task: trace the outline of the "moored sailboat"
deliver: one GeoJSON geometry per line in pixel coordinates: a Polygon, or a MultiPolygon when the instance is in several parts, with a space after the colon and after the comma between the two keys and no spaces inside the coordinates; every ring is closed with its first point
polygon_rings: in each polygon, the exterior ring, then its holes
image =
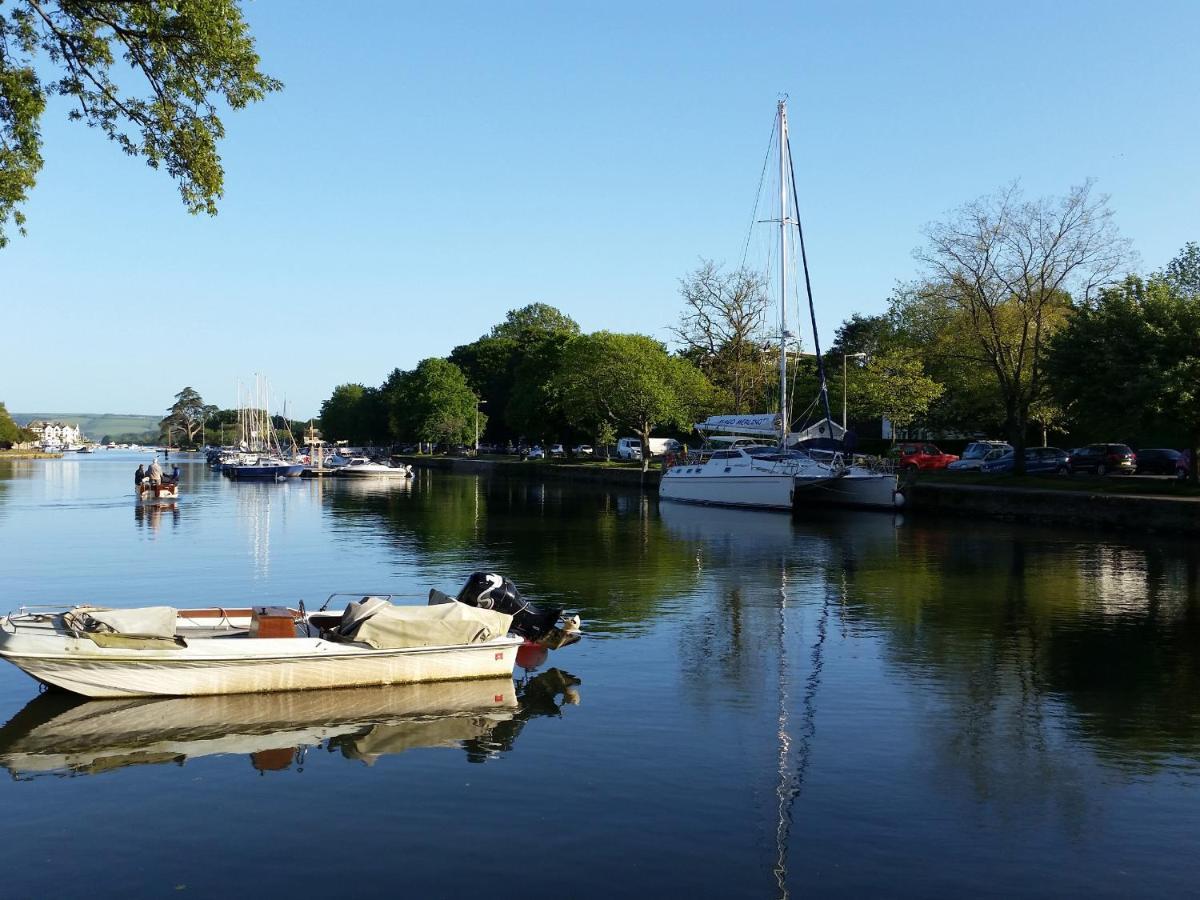
{"type": "Polygon", "coordinates": [[[779,413],[711,418],[732,436],[752,438],[723,448],[703,450],[698,458],[683,458],[664,472],[660,484],[661,499],[726,506],[787,510],[812,503],[891,508],[897,500],[895,474],[858,463],[843,450],[810,450],[798,446],[790,427],[792,422],[788,390],[788,332],[787,321],[789,234],[795,229],[811,317],[819,380],[819,401],[831,434],[833,427],[809,276],[788,137],[786,101],[779,101],[777,112],[779,171],[779,266],[780,272],[779,413]]]}

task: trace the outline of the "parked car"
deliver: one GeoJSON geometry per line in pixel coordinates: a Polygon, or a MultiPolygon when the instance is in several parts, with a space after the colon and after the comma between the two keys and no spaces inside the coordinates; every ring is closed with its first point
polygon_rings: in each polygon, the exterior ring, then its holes
{"type": "Polygon", "coordinates": [[[1007,442],[986,440],[973,442],[967,446],[959,459],[947,464],[946,469],[952,471],[963,471],[980,470],[986,459],[998,457],[1007,451],[1011,451],[1012,447],[1007,442]],[[992,456],[993,451],[1001,451],[992,456]]]}
{"type": "Polygon", "coordinates": [[[526,456],[527,459],[545,459],[545,451],[539,446],[535,446],[530,448],[526,456]]]}
{"type": "Polygon", "coordinates": [[[944,453],[935,445],[928,443],[912,443],[907,442],[898,444],[894,451],[898,456],[898,464],[902,469],[927,471],[944,469],[951,463],[960,459],[957,455],[944,453]]]}
{"type": "MultiPolygon", "coordinates": [[[[1068,474],[1070,454],[1058,448],[1050,447],[1034,447],[1024,449],[1024,465],[1026,474],[1068,474]]],[[[1015,461],[1015,454],[1012,448],[993,458],[986,459],[980,470],[985,474],[1013,473],[1015,461]]]]}
{"type": "Polygon", "coordinates": [[[1160,449],[1140,449],[1136,454],[1136,474],[1168,475],[1186,479],[1189,473],[1188,459],[1186,454],[1176,450],[1164,448],[1160,449]]]}
{"type": "Polygon", "coordinates": [[[577,457],[584,456],[594,456],[594,450],[591,445],[582,444],[572,449],[572,455],[577,457]]]}
{"type": "Polygon", "coordinates": [[[640,438],[623,437],[618,440],[616,451],[618,459],[634,461],[642,461],[642,451],[641,442],[640,438]]]}
{"type": "Polygon", "coordinates": [[[553,444],[549,452],[551,457],[560,458],[567,456],[565,450],[562,444],[553,444]]]}
{"type": "Polygon", "coordinates": [[[1074,450],[1070,455],[1069,470],[1072,474],[1076,472],[1092,472],[1101,476],[1112,474],[1133,474],[1136,469],[1136,454],[1125,444],[1092,444],[1074,450]]]}
{"type": "Polygon", "coordinates": [[[669,453],[677,453],[681,448],[680,442],[672,438],[650,438],[650,453],[652,457],[659,456],[663,456],[669,453]]]}

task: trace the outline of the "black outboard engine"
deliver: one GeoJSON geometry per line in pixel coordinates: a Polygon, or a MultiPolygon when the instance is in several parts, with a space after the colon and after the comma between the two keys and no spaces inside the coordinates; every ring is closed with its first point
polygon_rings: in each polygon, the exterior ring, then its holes
{"type": "Polygon", "coordinates": [[[562,613],[562,607],[541,608],[522,598],[515,586],[510,580],[493,573],[476,572],[471,575],[457,597],[457,601],[473,607],[496,610],[513,616],[512,632],[528,639],[536,641],[553,631],[562,613]]]}

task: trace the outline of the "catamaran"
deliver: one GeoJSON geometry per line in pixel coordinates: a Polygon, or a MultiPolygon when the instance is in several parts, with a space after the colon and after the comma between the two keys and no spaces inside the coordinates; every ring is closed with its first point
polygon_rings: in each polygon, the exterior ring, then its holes
{"type": "Polygon", "coordinates": [[[779,383],[779,413],[713,417],[696,428],[707,437],[718,431],[727,437],[726,446],[715,447],[711,437],[699,458],[682,458],[664,472],[660,484],[661,499],[713,505],[780,510],[821,503],[869,507],[890,508],[896,503],[896,475],[860,464],[841,449],[816,449],[790,430],[792,421],[788,389],[788,338],[787,319],[789,234],[795,228],[808,298],[820,384],[819,397],[826,418],[808,431],[832,440],[836,426],[832,421],[811,289],[788,136],[786,101],[779,101],[777,115],[780,196],[779,235],[780,302],[779,383]]]}

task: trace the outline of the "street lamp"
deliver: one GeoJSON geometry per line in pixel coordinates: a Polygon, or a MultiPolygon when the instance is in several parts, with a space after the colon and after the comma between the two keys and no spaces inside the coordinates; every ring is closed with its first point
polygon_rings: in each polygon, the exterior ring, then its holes
{"type": "Polygon", "coordinates": [[[475,409],[475,434],[474,447],[476,458],[479,454],[479,407],[487,404],[487,400],[478,400],[475,409]]]}
{"type": "Polygon", "coordinates": [[[859,353],[843,354],[843,418],[842,427],[845,432],[847,428],[847,413],[848,385],[847,362],[848,358],[867,359],[867,354],[863,352],[857,352],[859,353]]]}

